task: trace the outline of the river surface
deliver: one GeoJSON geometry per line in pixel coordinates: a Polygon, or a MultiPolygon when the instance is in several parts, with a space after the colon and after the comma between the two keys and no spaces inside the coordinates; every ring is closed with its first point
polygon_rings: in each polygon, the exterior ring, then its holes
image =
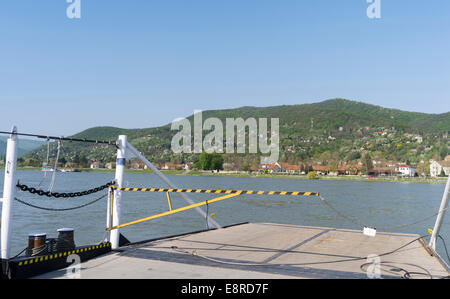
{"type": "MultiPolygon", "coordinates": [[[[177,175],[168,176],[179,188],[301,191],[319,192],[331,204],[342,213],[365,225],[380,228],[411,223],[436,213],[439,209],[445,185],[441,184],[312,180],[273,178],[254,178],[177,175]]],[[[361,229],[359,226],[338,215],[316,197],[291,196],[243,195],[236,198],[229,199],[208,205],[208,213],[217,215],[213,219],[223,226],[243,222],[266,222],[339,228],[361,229]]],[[[11,253],[14,255],[27,246],[28,233],[45,232],[48,237],[56,237],[58,228],[69,227],[75,229],[75,241],[77,245],[95,244],[105,238],[107,199],[103,198],[92,205],[72,211],[49,211],[32,208],[16,201],[13,202],[13,232],[11,253]]],[[[194,209],[127,227],[121,229],[121,233],[132,241],[137,241],[205,229],[206,221],[194,209]]],[[[169,210],[166,195],[161,192],[123,192],[121,223],[142,218],[169,210]]],[[[114,173],[57,173],[53,192],[72,192],[81,191],[102,185],[114,179],[114,173]]],[[[31,204],[51,208],[68,208],[88,203],[105,194],[106,190],[83,197],[71,198],[54,198],[42,197],[18,190],[16,197],[31,204]]],[[[146,174],[125,174],[125,187],[167,187],[156,175],[146,174]]],[[[37,171],[18,171],[17,175],[20,183],[35,187],[41,184],[42,190],[47,190],[52,175],[37,171]]],[[[411,233],[426,235],[428,228],[433,228],[436,216],[426,221],[403,228],[384,229],[384,231],[411,233]]],[[[450,217],[446,217],[442,226],[441,234],[450,246],[450,217]]],[[[213,195],[188,193],[189,198],[197,202],[216,197],[213,195]]],[[[188,204],[177,194],[172,193],[172,204],[174,209],[188,204]]],[[[437,246],[438,253],[444,258],[445,252],[440,239],[437,246]]],[[[4,170],[0,174],[0,195],[3,191],[3,182],[4,170]]]]}

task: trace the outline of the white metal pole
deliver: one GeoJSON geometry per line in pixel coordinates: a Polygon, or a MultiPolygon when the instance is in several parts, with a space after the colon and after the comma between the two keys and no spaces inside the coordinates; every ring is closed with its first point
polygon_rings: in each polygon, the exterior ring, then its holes
{"type": "MultiPolygon", "coordinates": [[[[123,179],[125,168],[126,157],[127,139],[127,135],[120,135],[117,142],[118,149],[117,152],[117,157],[115,177],[115,187],[123,187],[123,179]]],[[[113,219],[112,223],[115,227],[120,224],[120,216],[122,191],[114,190],[113,209],[112,217],[113,219]]],[[[110,239],[112,249],[116,249],[119,248],[119,240],[120,236],[119,229],[111,230],[110,239]]]]}
{"type": "Polygon", "coordinates": [[[449,174],[445,189],[442,199],[440,207],[438,216],[437,216],[435,224],[429,244],[430,247],[434,250],[436,250],[436,241],[439,234],[440,229],[445,215],[446,209],[448,205],[448,199],[450,191],[450,176],[449,174]]]}
{"type": "Polygon", "coordinates": [[[16,193],[16,187],[17,183],[16,176],[17,150],[17,144],[18,140],[17,135],[13,134],[17,132],[17,128],[13,126],[11,135],[7,142],[7,147],[5,169],[4,184],[2,206],[1,229],[1,259],[9,259],[10,255],[10,243],[12,227],[12,203],[16,193]]]}
{"type": "MultiPolygon", "coordinates": [[[[178,189],[164,174],[160,172],[158,168],[156,167],[148,160],[134,147],[129,143],[127,143],[127,149],[139,159],[143,162],[155,172],[169,187],[174,189],[178,189]]],[[[222,227],[208,215],[208,217],[206,214],[201,208],[197,207],[194,209],[203,217],[208,220],[208,224],[217,228],[218,228],[222,227]]],[[[179,194],[184,200],[190,204],[194,204],[194,203],[187,195],[183,193],[179,193],[179,194]]]]}
{"type": "MultiPolygon", "coordinates": [[[[111,225],[111,190],[109,189],[108,188],[107,205],[106,223],[106,228],[109,228],[111,225]]],[[[111,231],[108,231],[105,238],[105,241],[110,241],[110,239],[111,231]]]]}

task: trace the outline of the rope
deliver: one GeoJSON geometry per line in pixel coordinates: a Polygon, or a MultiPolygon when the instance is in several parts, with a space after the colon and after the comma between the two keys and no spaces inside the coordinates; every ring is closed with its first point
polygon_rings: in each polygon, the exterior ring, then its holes
{"type": "MultiPolygon", "coordinates": [[[[48,166],[49,160],[50,143],[48,141],[47,144],[47,155],[45,165],[46,168],[48,166]]],[[[46,177],[47,173],[47,171],[44,171],[44,175],[37,188],[40,189],[41,184],[42,184],[46,177]]]]}
{"type": "MultiPolygon", "coordinates": [[[[402,278],[407,279],[411,279],[412,274],[416,275],[427,276],[431,279],[435,278],[434,277],[428,270],[418,265],[407,263],[403,263],[384,261],[380,261],[380,262],[376,264],[380,266],[380,270],[387,272],[391,274],[398,274],[398,272],[404,272],[402,278]],[[409,271],[403,268],[397,266],[399,265],[406,265],[418,268],[424,271],[425,272],[417,272],[409,271]],[[389,270],[383,269],[382,269],[382,265],[390,268],[389,270]]],[[[368,270],[364,268],[369,265],[373,265],[373,263],[369,262],[370,263],[365,263],[361,265],[360,264],[360,269],[365,272],[368,270]]],[[[441,278],[446,278],[444,277],[438,277],[441,278]]]]}
{"type": "Polygon", "coordinates": [[[67,238],[63,236],[59,236],[58,238],[48,238],[44,244],[40,246],[35,248],[31,248],[31,249],[27,247],[23,249],[23,250],[10,259],[15,259],[25,252],[25,256],[31,257],[45,255],[52,253],[58,252],[69,251],[74,250],[76,246],[73,240],[67,238]]]}
{"type": "Polygon", "coordinates": [[[68,251],[72,250],[76,247],[74,242],[72,239],[64,238],[63,236],[56,238],[56,246],[55,248],[57,252],[60,251],[68,251]]]}
{"type": "MultiPolygon", "coordinates": [[[[448,207],[432,215],[426,217],[422,219],[415,221],[414,222],[400,225],[396,225],[377,227],[377,229],[385,230],[390,229],[395,229],[402,228],[414,225],[423,222],[440,214],[449,209],[450,209],[450,207],[448,207]]],[[[366,227],[370,227],[366,225],[365,225],[358,221],[351,218],[350,217],[343,214],[331,205],[326,199],[321,196],[319,196],[324,204],[332,210],[338,215],[343,218],[363,228],[366,227]]]]}
{"type": "Polygon", "coordinates": [[[449,209],[450,209],[450,207],[446,207],[448,208],[443,209],[440,211],[434,214],[420,220],[407,224],[400,225],[394,226],[384,226],[380,228],[384,230],[387,229],[394,229],[401,228],[409,226],[423,222],[438,215],[443,212],[449,209]]]}
{"type": "Polygon", "coordinates": [[[25,205],[38,209],[50,211],[66,211],[73,210],[85,207],[90,205],[106,197],[109,194],[106,194],[92,201],[82,205],[74,207],[68,208],[51,208],[34,205],[30,203],[23,201],[15,197],[13,198],[17,201],[25,205]]]}
{"type": "Polygon", "coordinates": [[[115,141],[95,140],[91,140],[83,138],[84,139],[78,138],[73,138],[61,137],[49,136],[33,134],[23,133],[0,131],[0,134],[16,135],[21,136],[25,136],[34,137],[42,139],[60,140],[71,141],[83,142],[101,144],[106,144],[115,146],[117,149],[117,145],[115,141]]]}
{"type": "Polygon", "coordinates": [[[328,207],[336,213],[336,214],[345,219],[363,228],[366,227],[366,226],[359,222],[343,214],[332,206],[326,199],[321,196],[320,197],[322,202],[328,207]]]}
{"type": "MultiPolygon", "coordinates": [[[[171,246],[171,249],[178,252],[187,254],[205,259],[212,262],[231,265],[242,266],[305,266],[326,264],[346,262],[362,260],[367,260],[367,257],[358,257],[328,261],[318,262],[296,263],[256,263],[234,262],[224,261],[213,258],[199,254],[195,251],[189,251],[181,249],[176,246],[171,246]]],[[[424,235],[417,238],[391,251],[385,252],[378,255],[380,257],[390,255],[419,240],[423,238],[428,237],[428,235],[424,235]]],[[[429,271],[419,266],[411,264],[406,264],[421,268],[423,270],[428,273],[413,272],[409,272],[400,268],[396,268],[402,270],[406,273],[402,276],[405,278],[411,278],[411,274],[415,274],[426,275],[433,278],[429,271]]],[[[361,264],[361,270],[366,264],[368,263],[361,264]]],[[[449,278],[445,276],[443,276],[438,278],[449,278]]],[[[283,252],[287,252],[284,249],[283,252]]]]}
{"type": "Polygon", "coordinates": [[[59,158],[60,151],[61,145],[61,141],[58,141],[57,152],[56,158],[55,160],[55,164],[53,170],[53,172],[49,189],[48,188],[48,192],[52,192],[54,186],[57,169],[57,166],[59,158]]]}
{"type": "MultiPolygon", "coordinates": [[[[345,259],[336,260],[319,262],[297,263],[250,263],[230,262],[219,260],[198,254],[195,250],[190,252],[186,250],[180,249],[176,246],[172,246],[171,249],[180,252],[190,254],[196,256],[215,262],[219,263],[236,265],[253,266],[292,266],[296,265],[297,266],[314,265],[323,264],[344,262],[362,260],[366,260],[368,257],[357,257],[345,259]]],[[[424,235],[417,238],[391,251],[383,253],[378,255],[379,257],[388,255],[392,254],[413,243],[427,236],[428,235],[424,235]]],[[[282,251],[285,252],[287,251],[282,251]]]]}
{"type": "Polygon", "coordinates": [[[32,256],[45,255],[49,253],[49,247],[47,243],[44,244],[38,247],[34,248],[31,249],[27,247],[25,250],[26,252],[26,256],[32,256]]]}
{"type": "Polygon", "coordinates": [[[438,234],[438,237],[442,240],[445,251],[447,256],[447,259],[450,263],[450,256],[448,251],[447,248],[445,240],[442,236],[438,234]]]}

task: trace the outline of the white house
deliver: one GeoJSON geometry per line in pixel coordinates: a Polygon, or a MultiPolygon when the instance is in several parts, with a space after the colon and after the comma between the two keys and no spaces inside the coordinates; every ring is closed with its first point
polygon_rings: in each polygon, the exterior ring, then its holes
{"type": "Polygon", "coordinates": [[[404,176],[414,177],[416,173],[416,169],[415,168],[405,164],[401,164],[399,165],[398,165],[397,169],[401,174],[399,175],[404,176]]]}
{"type": "Polygon", "coordinates": [[[450,173],[450,161],[438,161],[432,160],[430,164],[430,176],[435,177],[439,176],[443,170],[446,176],[447,174],[447,177],[450,173]]]}
{"type": "Polygon", "coordinates": [[[92,162],[90,166],[91,169],[98,169],[102,167],[101,163],[99,162],[92,162]]]}

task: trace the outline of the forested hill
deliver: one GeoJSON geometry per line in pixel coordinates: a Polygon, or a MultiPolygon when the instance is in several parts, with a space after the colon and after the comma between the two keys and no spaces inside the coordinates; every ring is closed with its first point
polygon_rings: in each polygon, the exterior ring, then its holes
{"type": "MultiPolygon", "coordinates": [[[[280,160],[287,160],[294,162],[318,159],[324,152],[332,159],[343,161],[358,159],[363,152],[368,153],[374,158],[390,160],[408,161],[414,163],[421,159],[442,156],[448,152],[448,139],[447,135],[450,131],[450,112],[439,114],[429,114],[397,110],[344,99],[333,99],[317,103],[297,105],[286,105],[267,107],[244,107],[233,109],[203,111],[203,121],[212,116],[224,121],[225,128],[225,118],[279,118],[280,130],[280,160]]],[[[92,139],[115,140],[119,134],[128,135],[128,140],[154,162],[188,162],[198,160],[198,155],[188,154],[176,155],[171,152],[171,141],[176,131],[170,131],[170,124],[161,127],[142,129],[124,129],[112,127],[96,127],[88,129],[71,137],[92,139]]],[[[67,142],[63,144],[64,150],[62,154],[65,161],[100,161],[105,162],[114,161],[114,148],[97,145],[67,142]]],[[[239,159],[250,164],[255,164],[257,160],[253,155],[225,155],[225,161],[232,161],[239,159]]],[[[41,160],[45,159],[48,147],[44,146],[31,152],[28,156],[41,160]]],[[[56,147],[52,146],[53,155],[56,147]]],[[[188,119],[193,120],[192,114],[188,119]]]]}

